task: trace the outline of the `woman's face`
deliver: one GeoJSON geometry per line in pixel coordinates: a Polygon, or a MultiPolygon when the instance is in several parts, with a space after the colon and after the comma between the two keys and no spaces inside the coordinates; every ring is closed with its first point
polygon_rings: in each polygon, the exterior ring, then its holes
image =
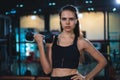
{"type": "Polygon", "coordinates": [[[73,31],[73,29],[74,29],[77,22],[77,20],[75,16],[75,13],[69,10],[66,10],[62,11],[60,20],[63,31],[67,31],[68,32],[73,31]]]}

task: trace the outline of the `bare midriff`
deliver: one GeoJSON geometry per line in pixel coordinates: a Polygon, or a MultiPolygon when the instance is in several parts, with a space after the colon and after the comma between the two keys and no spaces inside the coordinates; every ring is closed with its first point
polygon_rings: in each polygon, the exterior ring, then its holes
{"type": "Polygon", "coordinates": [[[77,69],[73,69],[63,68],[54,68],[52,72],[51,76],[56,77],[60,77],[72,75],[77,74],[78,70],[77,69]]]}

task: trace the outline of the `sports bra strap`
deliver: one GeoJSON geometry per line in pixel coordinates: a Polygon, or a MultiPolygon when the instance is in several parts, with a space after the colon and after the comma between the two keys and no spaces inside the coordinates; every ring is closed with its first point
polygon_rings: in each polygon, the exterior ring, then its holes
{"type": "Polygon", "coordinates": [[[58,35],[57,35],[54,37],[53,44],[57,44],[57,41],[58,35]]]}
{"type": "Polygon", "coordinates": [[[75,35],[74,43],[73,44],[77,45],[77,39],[78,39],[75,35]]]}

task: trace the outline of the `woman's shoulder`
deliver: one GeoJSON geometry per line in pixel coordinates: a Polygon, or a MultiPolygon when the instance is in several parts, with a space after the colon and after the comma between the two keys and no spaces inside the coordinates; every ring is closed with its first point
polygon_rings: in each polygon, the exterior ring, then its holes
{"type": "Polygon", "coordinates": [[[78,37],[78,43],[81,47],[85,47],[91,45],[91,42],[86,38],[82,37],[78,37]]]}
{"type": "Polygon", "coordinates": [[[82,37],[78,37],[78,42],[82,43],[85,42],[85,43],[90,41],[86,38],[82,37]]]}

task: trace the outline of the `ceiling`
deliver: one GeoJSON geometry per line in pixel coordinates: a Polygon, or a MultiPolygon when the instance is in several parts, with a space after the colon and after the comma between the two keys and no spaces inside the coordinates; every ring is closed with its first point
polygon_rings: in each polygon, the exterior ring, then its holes
{"type": "Polygon", "coordinates": [[[0,14],[9,14],[7,15],[11,14],[13,15],[17,14],[20,15],[31,14],[35,13],[33,14],[48,14],[57,13],[60,8],[61,7],[67,4],[72,4],[78,7],[79,11],[82,11],[80,12],[85,11],[112,11],[113,8],[117,8],[120,12],[120,5],[116,5],[115,0],[0,0],[0,14]]]}

